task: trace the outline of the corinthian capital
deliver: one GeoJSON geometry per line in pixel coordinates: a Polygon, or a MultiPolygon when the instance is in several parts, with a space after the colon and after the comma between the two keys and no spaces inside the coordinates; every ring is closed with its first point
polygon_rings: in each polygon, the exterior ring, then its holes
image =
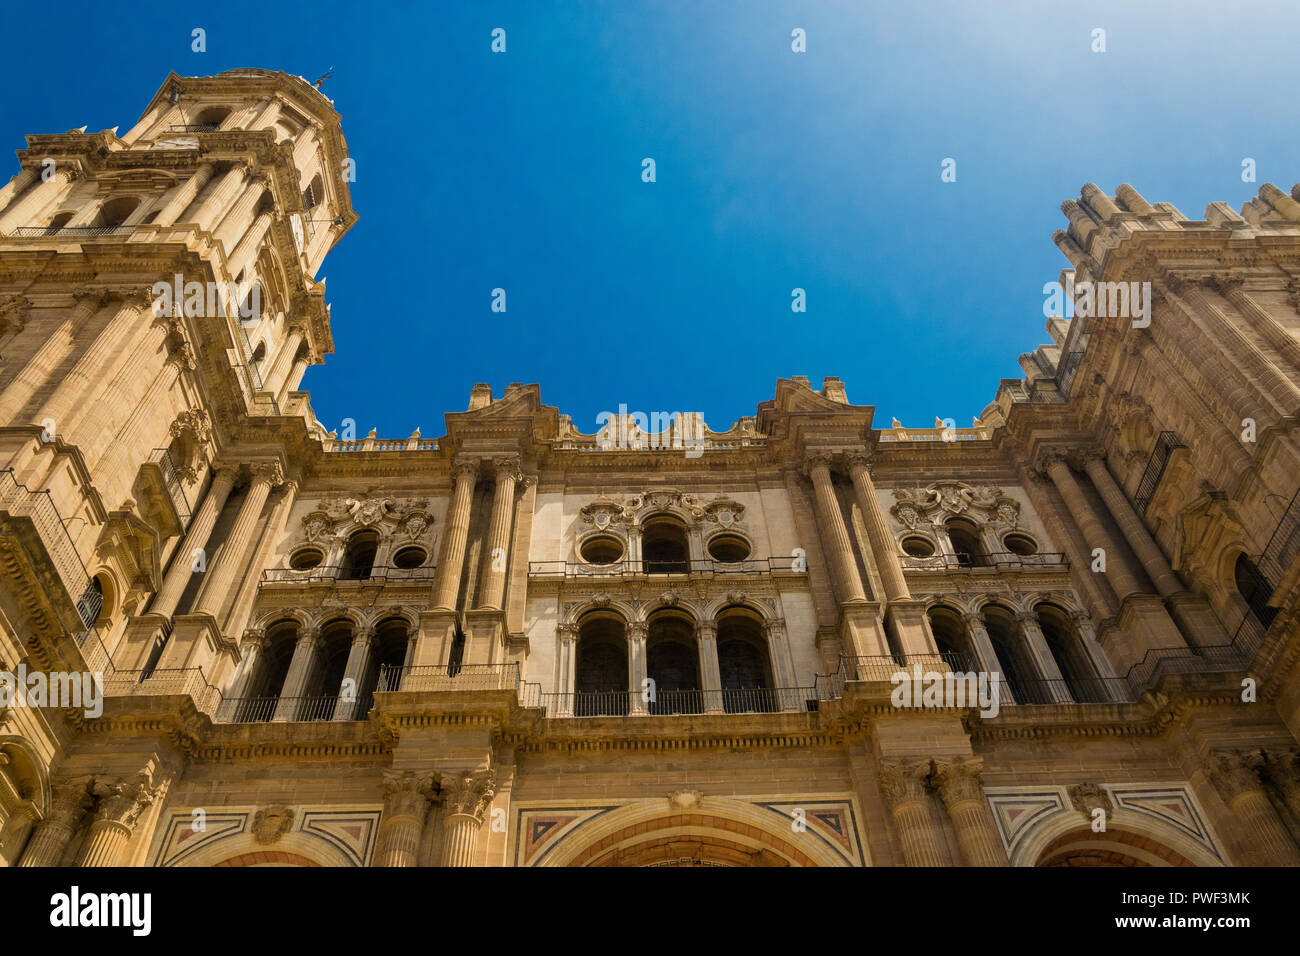
{"type": "Polygon", "coordinates": [[[1230,803],[1237,795],[1263,789],[1259,771],[1264,762],[1262,754],[1248,751],[1216,751],[1211,754],[1207,771],[1210,781],[1226,802],[1230,803]]]}
{"type": "Polygon", "coordinates": [[[407,816],[422,820],[433,795],[433,776],[432,772],[394,771],[390,770],[383,773],[384,807],[384,817],[407,816]]]}
{"type": "Polygon", "coordinates": [[[477,479],[480,463],[477,458],[465,456],[455,458],[451,469],[454,482],[468,481],[472,484],[477,479]]]}
{"type": "Polygon", "coordinates": [[[851,450],[845,454],[844,460],[851,473],[857,468],[861,468],[866,470],[870,476],[871,454],[867,449],[851,450]]]}
{"type": "Polygon", "coordinates": [[[462,815],[472,817],[481,825],[487,809],[495,795],[496,781],[495,771],[490,769],[485,771],[448,773],[442,776],[442,789],[445,795],[447,815],[462,815]]]}
{"type": "Polygon", "coordinates": [[[881,789],[887,803],[893,809],[923,801],[927,792],[927,781],[931,768],[931,761],[927,759],[883,760],[880,766],[880,777],[881,789]]]}
{"type": "Polygon", "coordinates": [[[804,458],[802,465],[803,472],[807,477],[812,478],[815,472],[821,469],[829,469],[831,462],[831,456],[826,453],[808,453],[804,458]]]}
{"type": "Polygon", "coordinates": [[[284,468],[278,460],[269,460],[254,463],[249,467],[254,480],[263,480],[273,487],[280,485],[284,480],[284,468]]]}
{"type": "Polygon", "coordinates": [[[97,781],[94,786],[94,793],[98,802],[95,815],[96,822],[110,822],[130,830],[155,799],[157,792],[146,775],[142,775],[132,780],[97,781]]]}
{"type": "Polygon", "coordinates": [[[984,790],[980,775],[982,771],[983,760],[979,757],[964,757],[934,761],[934,773],[931,780],[946,808],[950,810],[959,805],[970,802],[982,802],[984,798],[984,790]]]}
{"type": "Polygon", "coordinates": [[[94,802],[90,792],[91,777],[80,777],[54,783],[51,790],[50,808],[45,818],[51,822],[70,829],[75,829],[94,802]]]}

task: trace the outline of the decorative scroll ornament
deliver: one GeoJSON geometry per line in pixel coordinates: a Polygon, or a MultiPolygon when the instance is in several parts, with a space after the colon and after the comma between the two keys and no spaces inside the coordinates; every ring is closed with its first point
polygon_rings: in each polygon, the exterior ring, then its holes
{"type": "Polygon", "coordinates": [[[923,487],[894,489],[893,494],[897,502],[890,511],[898,522],[911,530],[926,522],[936,525],[943,524],[950,516],[963,515],[982,523],[999,524],[1014,528],[1019,523],[1020,503],[995,485],[976,486],[957,480],[942,480],[923,487]]]}

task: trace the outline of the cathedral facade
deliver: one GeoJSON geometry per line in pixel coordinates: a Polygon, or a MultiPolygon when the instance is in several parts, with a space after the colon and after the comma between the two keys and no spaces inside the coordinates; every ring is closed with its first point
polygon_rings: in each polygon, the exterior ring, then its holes
{"type": "Polygon", "coordinates": [[[29,136],[19,172],[0,192],[0,710],[0,866],[1211,866],[1300,864],[1300,196],[1266,184],[1239,212],[1213,201],[1199,221],[1122,185],[1112,197],[1091,184],[1064,205],[1062,315],[970,427],[884,425],[836,379],[783,378],[750,415],[719,432],[689,413],[615,413],[587,435],[530,385],[476,386],[440,437],[342,436],[317,422],[300,379],[333,348],[320,265],[355,222],[341,119],[318,89],[287,74],[241,69],[209,78],[168,77],[133,129],[29,136]]]}

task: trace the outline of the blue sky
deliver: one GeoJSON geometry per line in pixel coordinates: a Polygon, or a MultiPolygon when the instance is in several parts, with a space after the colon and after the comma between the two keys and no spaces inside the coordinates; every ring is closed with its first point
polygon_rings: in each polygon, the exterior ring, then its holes
{"type": "Polygon", "coordinates": [[[1016,357],[1045,340],[1042,287],[1067,264],[1049,238],[1065,222],[1058,205],[1091,180],[1111,194],[1121,181],[1198,219],[1211,200],[1239,206],[1267,180],[1287,191],[1300,177],[1300,127],[1287,103],[1300,82],[1300,5],[1293,2],[981,3],[574,2],[157,4],[134,13],[111,4],[73,2],[10,9],[0,48],[10,78],[0,106],[0,145],[11,157],[27,133],[131,126],[168,71],[203,76],[238,67],[281,69],[313,79],[333,67],[323,90],[335,101],[358,170],[352,199],[361,219],[324,265],[337,350],[303,382],[328,428],[353,417],[359,433],[441,435],[444,412],[464,410],[473,383],[540,382],[543,399],[592,433],[601,410],[698,411],[718,430],[772,396],[777,377],[840,375],[852,402],[877,406],[877,424],[931,425],[936,415],[964,425],[993,398],[999,378],[1020,376],[1016,357]],[[192,28],[207,30],[207,53],[190,52],[192,28]],[[791,313],[791,289],[806,289],[807,313],[791,313]],[[1241,182],[1242,158],[1256,159],[1258,183],[1241,182]],[[490,312],[492,289],[506,289],[507,313],[490,312]],[[506,29],[507,53],[492,54],[490,32],[506,29]],[[642,158],[656,160],[657,183],[641,182],[642,158]],[[957,182],[940,182],[941,161],[956,159],[957,182]],[[806,30],[807,53],[791,52],[792,29],[806,30]],[[1092,53],[1092,29],[1106,29],[1106,53],[1092,53]]]}

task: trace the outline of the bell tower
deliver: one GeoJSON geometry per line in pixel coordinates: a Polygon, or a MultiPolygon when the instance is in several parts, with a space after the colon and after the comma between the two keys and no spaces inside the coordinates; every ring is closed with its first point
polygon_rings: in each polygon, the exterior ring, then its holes
{"type": "Polygon", "coordinates": [[[244,69],[207,77],[168,76],[129,132],[72,130],[62,134],[28,136],[18,174],[0,189],[0,463],[18,495],[45,496],[52,507],[46,543],[75,604],[86,592],[111,595],[113,606],[91,615],[110,647],[126,631],[125,620],[151,606],[214,482],[223,496],[231,491],[216,480],[219,466],[231,463],[243,495],[251,460],[287,462],[287,453],[265,437],[319,432],[300,383],[307,367],[333,350],[323,284],[315,278],[328,252],[358,218],[351,208],[347,148],[333,104],[305,80],[280,72],[244,69]],[[244,447],[257,432],[256,452],[244,447]]]}

